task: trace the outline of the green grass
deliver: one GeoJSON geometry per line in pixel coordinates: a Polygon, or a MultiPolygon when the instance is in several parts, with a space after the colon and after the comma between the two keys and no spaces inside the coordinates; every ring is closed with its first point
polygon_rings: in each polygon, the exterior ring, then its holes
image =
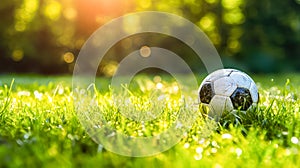
{"type": "MultiPolygon", "coordinates": [[[[81,125],[74,109],[72,100],[71,77],[67,76],[52,76],[48,77],[32,75],[0,75],[0,167],[298,167],[300,163],[300,112],[300,74],[286,74],[284,75],[269,75],[253,76],[258,85],[260,94],[260,102],[256,111],[247,113],[242,119],[242,123],[227,123],[217,124],[202,117],[199,112],[190,130],[178,144],[169,150],[155,156],[142,158],[125,157],[109,152],[93,141],[81,125]]],[[[111,126],[120,131],[132,136],[150,136],[158,134],[169,127],[177,118],[176,112],[182,110],[189,113],[197,102],[197,89],[186,85],[182,91],[185,102],[181,101],[180,92],[176,92],[176,83],[170,76],[162,76],[160,82],[164,87],[156,92],[152,92],[158,81],[148,76],[139,76],[129,88],[130,91],[123,91],[116,99],[122,104],[116,105],[111,102],[112,92],[109,88],[105,88],[99,92],[97,99],[101,105],[105,118],[111,122],[111,126]],[[134,121],[124,118],[120,113],[120,109],[132,111],[140,111],[144,112],[151,109],[160,114],[158,118],[147,122],[141,128],[141,122],[134,121]],[[162,94],[169,98],[163,102],[151,98],[153,104],[149,103],[149,97],[154,97],[162,94]],[[128,105],[122,105],[126,99],[130,99],[133,103],[128,105]],[[158,108],[159,103],[165,105],[158,108]],[[158,109],[164,109],[161,114],[158,109]]],[[[108,84],[109,79],[97,79],[97,83],[108,84]]]]}

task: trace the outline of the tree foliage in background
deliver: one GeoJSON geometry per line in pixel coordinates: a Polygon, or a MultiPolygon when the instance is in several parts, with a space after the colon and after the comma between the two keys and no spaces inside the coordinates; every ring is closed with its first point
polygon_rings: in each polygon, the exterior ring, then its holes
{"type": "Polygon", "coordinates": [[[273,72],[280,71],[300,71],[300,0],[285,0],[287,1],[275,0],[271,1],[265,0],[252,0],[247,2],[244,9],[246,20],[243,26],[244,34],[241,39],[241,43],[243,44],[243,48],[237,57],[243,57],[242,61],[246,63],[252,71],[269,71],[273,72]]]}
{"type": "MultiPolygon", "coordinates": [[[[258,72],[300,71],[300,24],[300,0],[288,0],[284,1],[276,0],[271,1],[265,0],[162,0],[63,0],[3,0],[0,6],[0,72],[68,73],[72,71],[77,54],[87,38],[99,27],[114,18],[129,12],[151,10],[164,11],[180,15],[190,20],[200,27],[209,37],[218,50],[226,66],[240,68],[258,72]]],[[[115,47],[113,57],[115,61],[104,61],[100,68],[100,74],[112,74],[111,70],[116,66],[116,62],[120,60],[123,52],[122,45],[115,47]]],[[[172,50],[168,40],[162,40],[160,45],[172,50]]],[[[185,54],[181,57],[188,57],[190,51],[183,47],[185,54]]],[[[191,64],[194,68],[198,66],[191,64]]]]}

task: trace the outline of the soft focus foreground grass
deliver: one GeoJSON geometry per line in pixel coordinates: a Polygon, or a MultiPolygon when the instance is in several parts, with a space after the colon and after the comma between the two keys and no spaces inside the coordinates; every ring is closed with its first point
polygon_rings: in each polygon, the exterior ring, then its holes
{"type": "MultiPolygon", "coordinates": [[[[181,142],[171,149],[156,156],[143,158],[132,158],[117,155],[107,151],[100,145],[96,144],[87,134],[81,125],[74,111],[72,100],[71,77],[65,76],[48,77],[29,75],[0,75],[0,167],[114,167],[249,167],[298,167],[300,163],[300,97],[300,74],[287,74],[285,75],[269,75],[253,76],[259,87],[260,97],[260,102],[257,110],[244,116],[240,124],[234,123],[218,124],[202,118],[199,110],[199,115],[189,132],[185,134],[181,142]],[[15,83],[10,87],[13,77],[15,83]]],[[[169,97],[169,111],[176,111],[176,103],[179,93],[176,88],[176,84],[172,78],[165,76],[157,77],[141,76],[136,78],[136,82],[130,88],[131,92],[137,93],[132,98],[140,98],[148,94],[151,89],[159,88],[162,94],[169,97]]],[[[112,106],[111,113],[106,115],[113,121],[113,126],[128,134],[135,136],[147,136],[156,131],[160,131],[173,121],[172,113],[168,112],[164,115],[164,121],[157,120],[147,125],[146,131],[141,131],[138,123],[130,127],[118,127],[129,123],[128,119],[118,121],[120,114],[116,113],[116,109],[112,106]]],[[[186,85],[183,91],[186,99],[197,104],[197,89],[186,85]]],[[[110,82],[106,79],[102,78],[96,81],[105,86],[110,82]]],[[[100,95],[106,97],[111,91],[107,88],[101,91],[100,95]]],[[[137,106],[143,101],[136,101],[137,106]]]]}

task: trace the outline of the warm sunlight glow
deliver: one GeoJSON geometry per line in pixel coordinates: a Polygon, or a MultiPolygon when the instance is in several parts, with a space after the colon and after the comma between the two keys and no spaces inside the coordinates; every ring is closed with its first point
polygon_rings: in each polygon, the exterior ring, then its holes
{"type": "Polygon", "coordinates": [[[69,7],[65,9],[64,8],[63,15],[64,17],[69,20],[73,20],[76,19],[77,13],[77,11],[73,8],[69,7]]]}
{"type": "Polygon", "coordinates": [[[76,9],[76,14],[71,9],[69,12],[65,12],[65,14],[64,14],[66,18],[71,18],[75,17],[78,28],[81,32],[89,34],[93,32],[102,25],[114,18],[121,16],[132,8],[133,8],[133,0],[76,0],[73,7],[76,9]]]}

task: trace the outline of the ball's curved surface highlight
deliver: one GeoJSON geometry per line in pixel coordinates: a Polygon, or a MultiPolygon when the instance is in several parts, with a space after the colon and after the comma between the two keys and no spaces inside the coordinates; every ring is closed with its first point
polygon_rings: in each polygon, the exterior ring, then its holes
{"type": "Polygon", "coordinates": [[[259,95],[257,87],[255,83],[250,76],[245,73],[235,69],[220,69],[210,74],[204,79],[199,88],[198,92],[199,96],[200,106],[204,115],[214,120],[219,121],[222,117],[231,115],[237,117],[236,113],[241,112],[245,113],[256,106],[259,100],[259,95]]]}

